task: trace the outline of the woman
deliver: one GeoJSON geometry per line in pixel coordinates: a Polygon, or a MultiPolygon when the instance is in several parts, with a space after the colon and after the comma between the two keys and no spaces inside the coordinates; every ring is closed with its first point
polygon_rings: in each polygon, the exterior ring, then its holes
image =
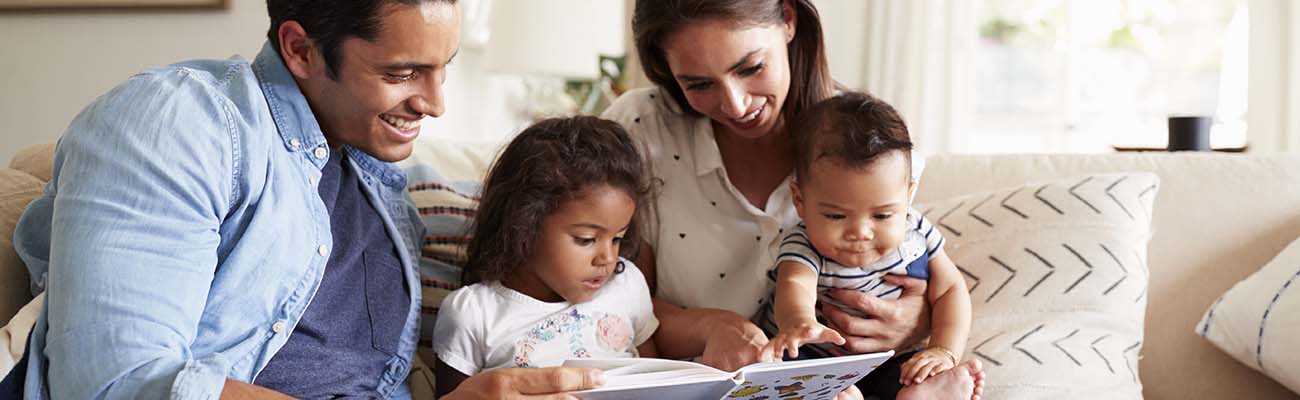
{"type": "MultiPolygon", "coordinates": [[[[788,190],[793,168],[793,134],[784,125],[800,112],[836,92],[826,59],[819,16],[810,0],[637,0],[632,23],[636,46],[646,75],[657,87],[627,92],[603,116],[622,123],[640,146],[661,186],[645,236],[647,241],[637,261],[657,296],[656,313],[662,323],[655,342],[665,357],[690,357],[703,354],[703,362],[729,371],[762,359],[766,337],[750,320],[768,290],[767,272],[773,264],[778,239],[797,219],[788,190]]],[[[904,278],[892,282],[906,287],[901,299],[888,301],[845,290],[830,295],[857,310],[823,307],[829,325],[846,336],[846,348],[860,353],[904,348],[918,343],[928,332],[924,281],[904,278]],[[853,316],[850,312],[870,315],[870,319],[853,316]]],[[[899,388],[897,376],[875,375],[859,384],[870,393],[891,397],[899,388]]],[[[931,390],[951,380],[971,394],[978,366],[908,391],[931,390]]]]}

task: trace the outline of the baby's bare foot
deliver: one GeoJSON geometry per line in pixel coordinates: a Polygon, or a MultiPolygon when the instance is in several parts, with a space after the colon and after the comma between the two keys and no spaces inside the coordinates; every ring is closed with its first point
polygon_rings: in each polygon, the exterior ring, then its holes
{"type": "Polygon", "coordinates": [[[927,378],[923,383],[907,386],[899,392],[897,399],[904,400],[979,400],[982,394],[984,383],[984,374],[982,370],[982,366],[978,360],[969,360],[937,375],[927,378]]]}

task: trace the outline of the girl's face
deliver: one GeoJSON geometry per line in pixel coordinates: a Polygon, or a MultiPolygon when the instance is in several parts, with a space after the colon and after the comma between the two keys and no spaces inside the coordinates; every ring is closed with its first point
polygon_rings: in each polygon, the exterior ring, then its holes
{"type": "Polygon", "coordinates": [[[786,6],[786,22],[778,25],[740,26],[726,20],[706,20],[692,23],[670,36],[663,47],[669,67],[692,108],[705,115],[730,133],[746,138],[764,137],[778,125],[781,110],[790,87],[790,72],[787,45],[792,39],[795,31],[793,10],[786,6]]]}
{"type": "Polygon", "coordinates": [[[590,300],[612,275],[617,265],[621,241],[635,212],[635,201],[624,192],[607,185],[601,185],[583,191],[577,196],[543,219],[531,259],[526,261],[517,274],[506,279],[506,286],[542,301],[580,303],[590,300]]]}

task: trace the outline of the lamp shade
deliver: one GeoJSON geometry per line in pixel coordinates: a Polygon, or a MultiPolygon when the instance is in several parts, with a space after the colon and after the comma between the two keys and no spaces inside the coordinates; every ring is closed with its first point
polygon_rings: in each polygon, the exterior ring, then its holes
{"type": "Polygon", "coordinates": [[[598,76],[598,55],[622,55],[624,51],[623,36],[625,19],[624,0],[492,0],[489,21],[490,28],[486,51],[486,64],[489,69],[498,72],[555,76],[566,78],[594,78],[598,76]]]}

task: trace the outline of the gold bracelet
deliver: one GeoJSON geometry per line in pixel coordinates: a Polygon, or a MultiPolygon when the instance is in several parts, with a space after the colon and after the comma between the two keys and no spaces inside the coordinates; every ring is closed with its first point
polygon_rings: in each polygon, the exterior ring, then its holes
{"type": "Polygon", "coordinates": [[[948,349],[944,347],[940,346],[931,346],[926,349],[933,349],[941,351],[950,357],[952,361],[953,366],[958,365],[958,358],[955,353],[948,349]]]}

